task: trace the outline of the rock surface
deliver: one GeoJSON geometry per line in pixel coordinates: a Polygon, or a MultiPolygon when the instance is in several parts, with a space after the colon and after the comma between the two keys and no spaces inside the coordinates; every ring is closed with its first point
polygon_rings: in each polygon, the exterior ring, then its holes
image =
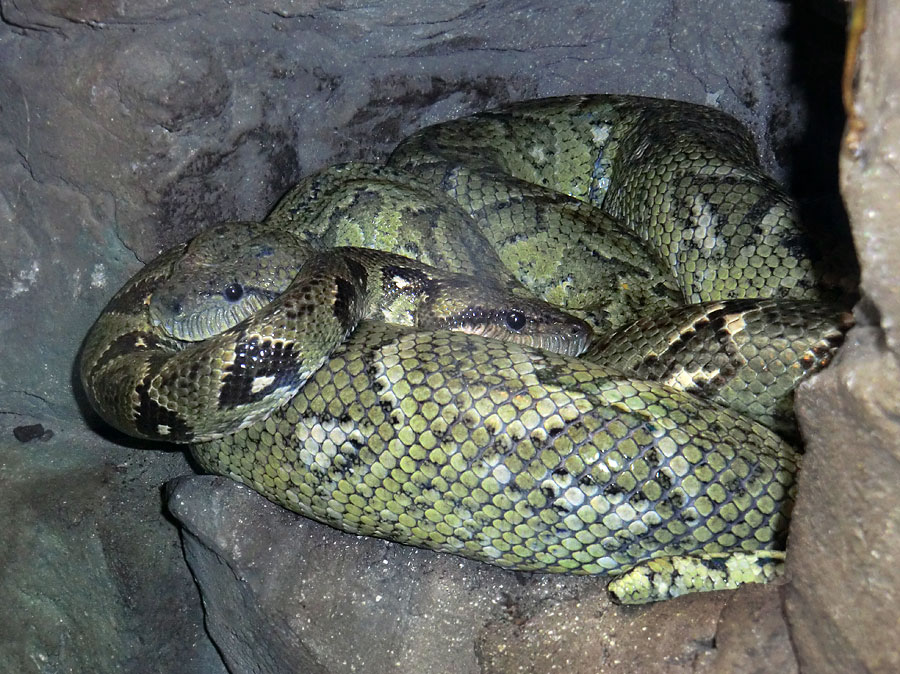
{"type": "MultiPolygon", "coordinates": [[[[602,90],[664,96],[714,104],[746,121],[757,135],[766,167],[791,185],[816,224],[835,218],[834,160],[840,130],[833,120],[843,27],[820,14],[823,4],[754,0],[737,5],[671,0],[582,2],[289,0],[68,2],[61,0],[0,0],[0,338],[12,357],[0,358],[0,520],[7,542],[0,556],[0,671],[182,672],[353,671],[490,672],[637,672],[792,671],[796,667],[780,610],[781,586],[679,600],[641,610],[612,607],[595,579],[528,577],[380,542],[356,539],[293,517],[234,485],[203,477],[177,484],[168,503],[183,523],[185,550],[203,596],[202,606],[158,486],[189,468],[181,455],[151,450],[106,432],[80,401],[72,374],[80,340],[113,291],[160,249],[222,219],[259,218],[297,177],[335,161],[382,158],[400,138],[421,126],[517,99],[602,90]]],[[[884,569],[898,541],[886,515],[897,500],[881,490],[891,477],[883,453],[854,477],[833,468],[849,460],[811,454],[806,520],[792,540],[792,553],[811,582],[792,586],[791,620],[800,654],[815,672],[816,655],[845,644],[857,663],[892,664],[872,659],[891,646],[884,628],[891,607],[874,608],[873,596],[897,579],[884,569]],[[844,508],[824,501],[841,490],[871,499],[870,563],[842,567],[821,531],[833,531],[853,550],[856,527],[844,508]],[[836,584],[846,576],[858,583],[843,591],[836,584]],[[878,581],[864,593],[862,580],[869,574],[878,581]],[[827,617],[828,632],[814,623],[827,617]]],[[[883,313],[857,334],[864,361],[888,374],[885,345],[895,343],[896,285],[887,280],[897,236],[877,222],[857,235],[872,304],[883,313]]],[[[872,429],[867,451],[890,450],[890,415],[848,375],[837,375],[830,402],[810,401],[872,429]]],[[[886,94],[874,95],[886,119],[896,119],[886,94]]],[[[879,156],[880,135],[865,148],[879,156]]],[[[889,0],[868,0],[885,13],[889,0]]]]}
{"type": "Polygon", "coordinates": [[[859,326],[852,330],[837,362],[798,393],[802,425],[807,441],[807,456],[800,477],[800,495],[791,527],[788,559],[793,581],[787,590],[786,607],[799,660],[805,672],[900,672],[900,647],[896,639],[900,616],[900,523],[896,488],[900,481],[900,399],[898,395],[900,344],[900,200],[900,48],[895,37],[900,29],[900,7],[887,2],[868,2],[857,59],[859,68],[855,96],[849,91],[854,111],[840,156],[842,190],[853,225],[853,235],[862,273],[862,300],[855,311],[859,326]]]}
{"type": "Polygon", "coordinates": [[[0,673],[177,672],[187,674],[225,674],[221,659],[205,634],[198,590],[185,568],[175,523],[162,516],[159,483],[189,469],[180,453],[145,452],[128,455],[100,446],[87,430],[58,432],[49,439],[18,443],[4,427],[0,450],[0,526],[3,532],[0,571],[0,673]]]}
{"type": "Polygon", "coordinates": [[[694,6],[662,0],[643,3],[606,2],[602,12],[587,12],[583,2],[489,3],[461,0],[445,3],[277,0],[231,2],[74,3],[46,0],[2,1],[0,88],[4,93],[0,123],[0,215],[6,223],[0,238],[0,335],[5,343],[17,343],[16,335],[41,335],[41,352],[0,362],[0,395],[18,412],[70,421],[79,419],[66,364],[74,362],[79,340],[107,300],[123,281],[162,249],[219,220],[260,218],[298,177],[335,161],[382,158],[400,139],[421,126],[518,99],[603,90],[665,96],[715,104],[749,123],[759,138],[767,166],[784,177],[805,116],[802,92],[791,83],[792,51],[781,35],[792,25],[789,10],[773,0],[757,0],[726,11],[709,2],[694,6]]]}
{"type": "Polygon", "coordinates": [[[230,671],[278,674],[299,671],[314,673],[373,672],[465,674],[548,673],[688,673],[796,671],[780,604],[779,586],[743,588],[740,592],[697,595],[642,608],[616,606],[607,599],[604,579],[514,573],[456,557],[341,533],[278,508],[247,488],[219,476],[183,477],[169,484],[169,509],[182,524],[186,557],[203,595],[207,626],[230,671]]]}

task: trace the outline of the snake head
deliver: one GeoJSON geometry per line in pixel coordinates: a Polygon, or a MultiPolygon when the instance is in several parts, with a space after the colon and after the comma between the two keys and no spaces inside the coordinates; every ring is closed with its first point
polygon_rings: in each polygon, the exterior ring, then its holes
{"type": "Polygon", "coordinates": [[[285,290],[311,252],[309,247],[282,230],[269,229],[261,223],[228,222],[204,231],[189,243],[182,258],[174,265],[168,279],[157,287],[150,299],[148,308],[151,323],[156,328],[179,340],[191,342],[205,340],[238,324],[268,304],[285,290]]]}
{"type": "Polygon", "coordinates": [[[171,281],[167,285],[156,290],[150,300],[149,309],[151,324],[176,339],[189,342],[201,341],[217,335],[247,318],[273,300],[279,293],[266,289],[245,285],[235,280],[223,280],[213,272],[205,274],[196,274],[189,285],[171,281]]]}
{"type": "Polygon", "coordinates": [[[440,283],[428,293],[428,307],[420,310],[417,326],[424,329],[446,329],[520,344],[571,356],[578,356],[586,350],[593,334],[588,323],[541,300],[531,297],[520,297],[505,289],[464,280],[469,276],[440,283]]]}

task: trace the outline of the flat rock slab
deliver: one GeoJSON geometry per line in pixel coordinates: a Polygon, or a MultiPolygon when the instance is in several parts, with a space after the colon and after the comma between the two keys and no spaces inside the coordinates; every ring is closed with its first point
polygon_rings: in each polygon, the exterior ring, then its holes
{"type": "Polygon", "coordinates": [[[168,485],[168,507],[182,526],[187,559],[203,595],[208,630],[232,672],[303,672],[330,674],[350,672],[492,674],[568,672],[590,674],[605,672],[796,672],[786,626],[781,614],[779,586],[745,588],[739,592],[696,595],[645,607],[624,607],[610,603],[603,578],[515,573],[453,556],[343,533],[288,512],[246,488],[222,477],[182,477],[168,485]]]}
{"type": "MultiPolygon", "coordinates": [[[[766,165],[780,180],[792,175],[795,194],[835,201],[837,187],[827,181],[841,128],[835,87],[844,28],[821,15],[828,3],[742,2],[558,2],[239,0],[80,2],[61,0],[0,0],[0,337],[13,357],[0,358],[0,519],[7,543],[0,557],[4,579],[0,602],[0,670],[14,672],[123,672],[170,671],[218,674],[225,670],[200,623],[201,605],[182,555],[177,531],[159,501],[158,485],[188,468],[182,457],[109,436],[78,400],[74,371],[80,341],[114,290],[162,248],[222,219],[260,218],[298,177],[337,161],[383,158],[399,139],[421,126],[529,97],[605,91],[662,96],[716,105],[751,125],[766,165]]],[[[294,659],[315,671],[341,671],[342,661],[374,662],[383,641],[392,651],[377,662],[417,672],[416,663],[437,663],[441,649],[453,655],[430,671],[667,671],[757,671],[760,662],[789,665],[777,612],[778,588],[683,600],[642,610],[613,607],[597,581],[511,575],[451,558],[425,563],[427,553],[404,550],[412,566],[385,542],[361,542],[291,518],[290,530],[271,529],[276,547],[301,530],[331,555],[300,577],[292,566],[302,558],[285,556],[278,586],[308,593],[331,613],[305,613],[307,624],[296,619],[299,603],[254,605],[266,593],[239,580],[257,564],[247,556],[222,562],[217,585],[202,575],[211,634],[235,671],[264,671],[294,659]],[[367,622],[356,612],[363,601],[383,632],[364,649],[367,622]],[[232,604],[230,615],[212,609],[232,604]]],[[[189,545],[193,555],[229,560],[237,533],[213,526],[221,545],[189,545]]],[[[894,257],[874,256],[892,236],[886,228],[882,239],[861,238],[873,253],[869,279],[899,267],[894,257]]],[[[861,622],[860,629],[881,635],[855,648],[885,643],[884,633],[861,622]]],[[[823,596],[815,574],[803,597],[823,596]]],[[[199,514],[185,520],[212,537],[199,514]]],[[[806,488],[825,499],[833,485],[806,488]]],[[[252,539],[235,514],[227,523],[252,539]]],[[[287,514],[266,505],[275,522],[287,514]]],[[[825,531],[821,514],[810,526],[825,531]]],[[[879,307],[890,320],[893,304],[879,307]]]]}

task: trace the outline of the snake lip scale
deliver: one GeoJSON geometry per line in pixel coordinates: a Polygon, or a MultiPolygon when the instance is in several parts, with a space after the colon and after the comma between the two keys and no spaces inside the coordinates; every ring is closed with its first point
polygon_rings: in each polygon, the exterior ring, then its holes
{"type": "Polygon", "coordinates": [[[739,122],[718,110],[683,102],[619,95],[592,95],[527,101],[422,129],[401,142],[384,165],[355,163],[332,166],[305,178],[287,193],[263,222],[224,222],[167,251],[140,271],[115,295],[85,338],[80,367],[82,384],[94,408],[108,423],[133,436],[187,443],[201,467],[239,480],[284,507],[351,533],[377,536],[519,570],[616,576],[609,589],[621,602],[638,603],[772,579],[779,571],[800,461],[791,406],[795,386],[828,363],[851,323],[822,280],[822,261],[784,191],[760,169],[753,139],[739,122]]]}

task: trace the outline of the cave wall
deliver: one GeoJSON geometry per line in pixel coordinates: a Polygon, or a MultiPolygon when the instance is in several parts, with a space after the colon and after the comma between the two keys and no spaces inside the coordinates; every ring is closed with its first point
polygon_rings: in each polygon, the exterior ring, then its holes
{"type": "Polygon", "coordinates": [[[797,654],[806,672],[900,672],[900,648],[895,637],[900,620],[900,524],[897,486],[900,482],[900,367],[900,235],[900,44],[900,7],[892,2],[857,3],[853,20],[844,93],[850,114],[840,153],[841,189],[850,219],[861,271],[860,300],[853,311],[858,322],[834,364],[798,391],[797,404],[808,452],[799,478],[800,496],[793,518],[788,551],[789,584],[785,602],[797,654]]]}
{"type": "Polygon", "coordinates": [[[0,395],[19,413],[70,420],[78,416],[65,363],[73,362],[81,335],[120,283],[162,249],[223,218],[260,218],[297,177],[336,161],[382,158],[401,137],[424,125],[518,99],[578,92],[630,92],[712,103],[748,122],[758,137],[767,166],[783,179],[809,112],[785,33],[796,29],[790,8],[773,1],[747,2],[726,11],[713,2],[581,3],[499,2],[397,3],[284,1],[71,3],[60,0],[4,1],[0,59],[3,215],[0,338],[11,344],[20,335],[40,335],[40,348],[0,362],[0,395]]]}
{"type": "MultiPolygon", "coordinates": [[[[891,624],[890,606],[872,613],[876,596],[891,597],[893,576],[882,573],[894,549],[889,489],[893,409],[889,409],[896,290],[886,271],[898,267],[888,212],[869,215],[872,194],[862,191],[851,210],[869,307],[851,343],[884,381],[879,396],[868,395],[857,370],[835,369],[831,394],[810,393],[806,416],[811,448],[830,447],[811,457],[801,528],[792,544],[795,577],[787,592],[793,647],[782,614],[782,587],[680,600],[644,610],[614,608],[591,579],[527,578],[381,542],[359,543],[320,525],[292,520],[233,483],[187,477],[161,496],[160,484],[191,469],[180,454],[138,444],[106,431],[80,402],[72,373],[81,338],[114,290],[159,251],[222,219],[259,218],[298,177],[336,161],[383,158],[398,140],[421,126],[519,99],[582,92],[627,92],[709,103],[741,118],[755,132],[765,166],[800,198],[806,217],[841,242],[835,166],[840,130],[838,78],[844,35],[841,3],[680,1],[527,2],[455,0],[443,3],[291,0],[70,2],[65,0],[0,0],[0,333],[6,358],[0,359],[0,516],[8,541],[0,556],[0,670],[23,672],[78,671],[289,671],[299,661],[310,671],[335,672],[377,666],[388,671],[551,671],[563,653],[570,672],[772,671],[796,671],[795,651],[812,672],[837,644],[851,664],[883,667],[895,662],[871,655],[892,650],[880,625],[891,624]],[[846,457],[847,446],[823,419],[855,438],[864,437],[872,458],[846,457]],[[882,477],[875,487],[866,472],[863,485],[833,467],[856,462],[882,477]],[[352,579],[361,597],[392,596],[392,600],[342,602],[341,595],[352,579]],[[857,521],[841,525],[847,508],[865,501],[867,508],[857,521]],[[854,579],[835,604],[830,592],[847,577],[854,579]],[[848,568],[833,565],[846,548],[855,551],[848,568]],[[248,540],[264,561],[246,563],[248,540]],[[385,559],[411,575],[383,573],[385,559]],[[833,499],[850,484],[850,504],[833,499]],[[825,616],[829,632],[814,627],[825,616]]],[[[865,34],[858,105],[871,133],[860,137],[864,151],[842,156],[847,183],[868,184],[873,158],[880,158],[879,203],[891,204],[890,120],[897,118],[880,63],[896,63],[872,45],[885,43],[897,9],[869,0],[875,30],[865,34]]]]}

